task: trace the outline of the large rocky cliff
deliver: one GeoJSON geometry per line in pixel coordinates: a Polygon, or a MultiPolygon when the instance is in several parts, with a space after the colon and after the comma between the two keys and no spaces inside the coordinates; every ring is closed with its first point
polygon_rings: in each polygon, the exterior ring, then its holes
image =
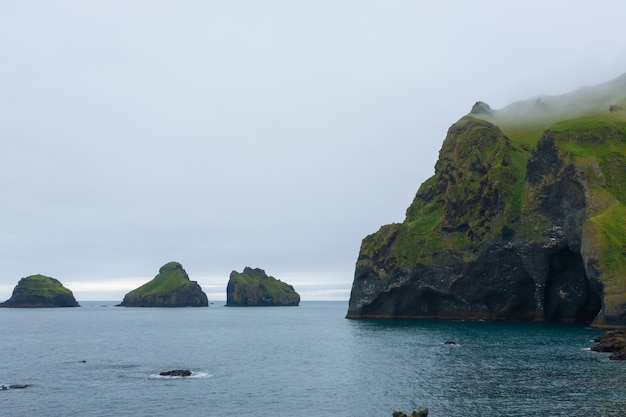
{"type": "Polygon", "coordinates": [[[498,112],[481,102],[449,129],[435,167],[435,175],[421,185],[403,223],[387,225],[363,240],[356,266],[347,318],[385,317],[554,321],[588,323],[600,326],[626,325],[626,173],[626,110],[626,76],[612,82],[559,97],[546,97],[514,104],[498,112]]]}
{"type": "Polygon", "coordinates": [[[169,262],[160,268],[159,273],[152,280],[130,292],[126,294],[122,302],[119,306],[130,307],[208,307],[208,298],[196,281],[191,281],[181,264],[177,262],[169,262]]]}

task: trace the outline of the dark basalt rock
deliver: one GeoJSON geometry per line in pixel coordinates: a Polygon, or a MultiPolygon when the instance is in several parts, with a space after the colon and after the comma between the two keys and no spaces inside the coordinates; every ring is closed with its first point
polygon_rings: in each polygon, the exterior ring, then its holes
{"type": "Polygon", "coordinates": [[[609,352],[613,354],[608,359],[615,360],[626,360],[626,329],[618,329],[616,330],[609,330],[602,335],[595,338],[594,341],[599,344],[591,348],[592,351],[601,352],[609,352]]]}
{"type": "Polygon", "coordinates": [[[159,376],[170,376],[183,377],[187,377],[192,375],[192,372],[189,370],[169,370],[171,371],[166,371],[160,372],[159,376]]]}
{"type": "MultiPolygon", "coordinates": [[[[509,138],[502,129],[487,119],[498,121],[496,113],[484,116],[488,108],[477,102],[471,115],[462,118],[450,128],[442,146],[433,176],[421,185],[402,223],[386,225],[363,240],[357,261],[347,318],[434,318],[571,322],[607,326],[626,326],[626,286],[620,277],[626,276],[626,223],[626,130],[623,121],[584,118],[579,121],[574,116],[536,133],[537,141],[533,148],[509,138]]],[[[541,114],[555,114],[546,103],[541,114]]],[[[622,118],[621,113],[613,113],[611,118],[622,118]]],[[[514,133],[524,125],[515,125],[514,133]]]]}
{"type": "Polygon", "coordinates": [[[14,289],[11,298],[3,303],[0,303],[0,307],[15,308],[38,308],[61,307],[80,307],[70,290],[64,287],[57,279],[41,275],[31,275],[20,280],[14,289]]]}
{"type": "Polygon", "coordinates": [[[134,290],[126,294],[123,300],[118,306],[131,307],[208,307],[208,298],[196,281],[191,281],[188,276],[182,265],[176,262],[171,262],[160,268],[159,273],[154,279],[134,290]]]}
{"type": "Polygon", "coordinates": [[[300,296],[292,286],[266,274],[264,270],[256,268],[254,269],[246,267],[242,273],[232,270],[227,287],[227,306],[245,307],[256,306],[298,306],[300,301],[300,296]]]}
{"type": "Polygon", "coordinates": [[[30,386],[29,384],[13,384],[11,385],[0,385],[0,391],[22,389],[26,388],[30,386]]]}

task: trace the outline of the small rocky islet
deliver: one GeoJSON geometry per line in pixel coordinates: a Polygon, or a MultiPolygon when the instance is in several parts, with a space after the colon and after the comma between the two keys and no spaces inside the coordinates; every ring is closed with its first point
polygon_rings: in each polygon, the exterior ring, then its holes
{"type": "Polygon", "coordinates": [[[196,281],[191,281],[181,264],[177,262],[170,262],[159,268],[159,273],[152,280],[130,292],[126,294],[123,300],[118,306],[127,307],[209,307],[208,298],[200,286],[196,281]]]}
{"type": "Polygon", "coordinates": [[[39,274],[21,278],[14,289],[10,299],[0,304],[1,308],[41,308],[64,307],[80,307],[71,290],[65,288],[61,282],[57,279],[39,274]]]}
{"type": "MultiPolygon", "coordinates": [[[[158,274],[150,281],[127,293],[117,306],[128,307],[209,307],[209,302],[207,296],[196,281],[192,281],[180,263],[170,262],[161,267],[158,274]]],[[[299,306],[300,296],[292,286],[266,274],[263,269],[246,267],[242,273],[232,271],[227,288],[227,306],[299,306]]],[[[80,307],[71,291],[63,286],[58,280],[41,275],[33,275],[20,280],[14,290],[11,298],[0,305],[0,307],[26,308],[45,307],[80,307]]]]}
{"type": "Polygon", "coordinates": [[[293,286],[266,274],[264,270],[256,268],[245,267],[243,272],[232,271],[227,287],[227,300],[226,305],[232,307],[252,307],[275,306],[298,306],[300,301],[300,296],[295,290],[293,286]]]}

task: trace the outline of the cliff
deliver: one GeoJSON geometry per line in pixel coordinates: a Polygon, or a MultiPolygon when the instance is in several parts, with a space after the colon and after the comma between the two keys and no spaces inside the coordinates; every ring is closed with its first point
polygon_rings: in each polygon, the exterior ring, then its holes
{"type": "Polygon", "coordinates": [[[403,223],[387,225],[363,240],[357,261],[347,318],[387,317],[549,321],[590,323],[599,326],[626,325],[626,188],[626,110],[626,75],[612,82],[579,90],[561,97],[544,97],[514,104],[502,110],[493,110],[481,102],[450,128],[442,146],[433,176],[421,185],[403,223]]]}
{"type": "Polygon", "coordinates": [[[204,307],[208,306],[208,298],[196,281],[191,281],[181,264],[174,262],[170,262],[161,267],[157,276],[147,283],[126,294],[119,306],[132,307],[204,307]]]}
{"type": "Polygon", "coordinates": [[[246,267],[242,273],[232,271],[227,287],[227,306],[298,306],[300,301],[300,296],[292,286],[266,274],[264,270],[246,267]]]}
{"type": "Polygon", "coordinates": [[[11,298],[3,303],[0,303],[0,307],[30,308],[47,307],[79,307],[78,303],[75,299],[72,292],[66,288],[57,280],[53,278],[41,275],[33,275],[21,279],[14,289],[11,298]]]}

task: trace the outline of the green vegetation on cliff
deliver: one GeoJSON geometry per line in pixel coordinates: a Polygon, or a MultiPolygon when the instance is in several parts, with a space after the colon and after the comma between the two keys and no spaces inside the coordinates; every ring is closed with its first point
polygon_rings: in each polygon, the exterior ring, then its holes
{"type": "Polygon", "coordinates": [[[153,279],[145,284],[126,294],[120,306],[135,307],[159,307],[208,306],[208,300],[206,295],[196,281],[191,281],[188,276],[182,265],[177,262],[170,262],[161,267],[157,276],[153,279]]]}
{"type": "Polygon", "coordinates": [[[596,317],[595,325],[626,324],[626,122],[626,79],[625,75],[611,82],[558,97],[545,97],[513,104],[502,110],[492,110],[485,103],[477,102],[472,112],[451,126],[442,146],[433,176],[421,185],[402,223],[387,225],[363,240],[357,264],[348,317],[411,316],[528,318],[585,322],[596,317]]]}
{"type": "Polygon", "coordinates": [[[236,271],[232,271],[227,287],[227,306],[295,306],[299,305],[300,297],[292,286],[266,274],[264,270],[256,268],[254,269],[246,267],[241,274],[236,271]]]}
{"type": "Polygon", "coordinates": [[[19,307],[23,308],[38,307],[78,307],[79,305],[75,299],[72,292],[61,284],[57,279],[38,274],[22,278],[15,287],[11,298],[4,303],[0,303],[0,307],[19,307]]]}

